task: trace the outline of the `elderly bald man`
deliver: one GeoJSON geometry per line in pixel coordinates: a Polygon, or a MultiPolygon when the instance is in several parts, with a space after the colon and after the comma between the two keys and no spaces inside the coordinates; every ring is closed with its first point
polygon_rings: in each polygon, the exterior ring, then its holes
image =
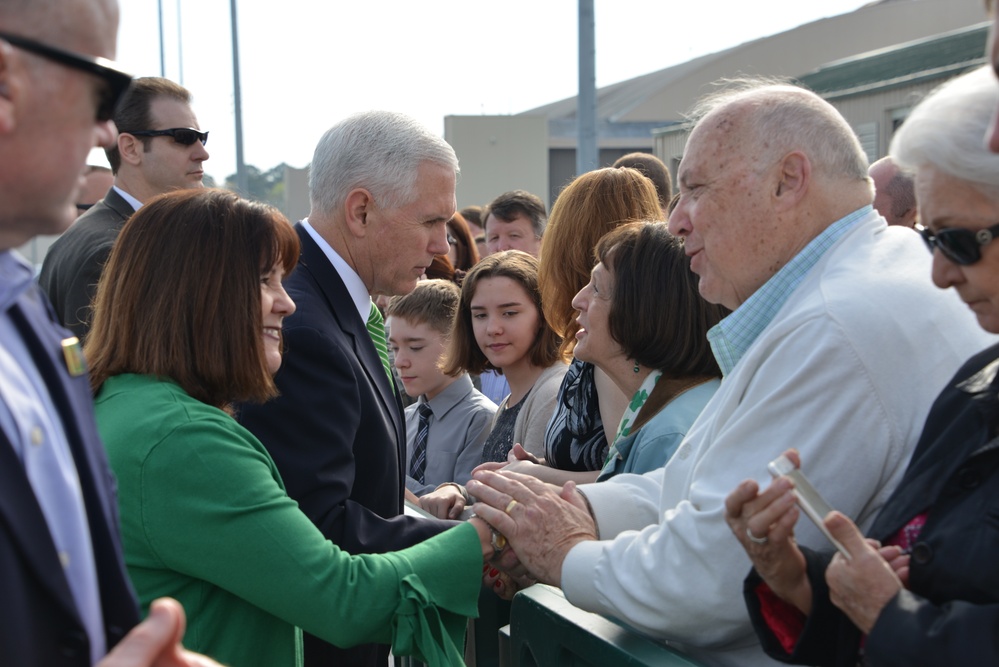
{"type": "MultiPolygon", "coordinates": [[[[992,340],[974,326],[973,317],[953,295],[937,291],[930,279],[930,259],[919,236],[887,225],[874,210],[867,160],[852,129],[834,108],[811,92],[785,85],[745,83],[701,102],[679,171],[680,200],[669,221],[671,232],[683,237],[703,297],[734,311],[708,334],[724,376],[721,386],[665,468],[642,475],[623,475],[606,482],[555,491],[534,480],[512,474],[478,473],[467,489],[482,501],[474,510],[508,538],[525,567],[541,581],[562,586],[569,601],[586,609],[614,616],[657,638],[667,639],[709,665],[768,665],[742,602],[742,581],[751,564],[724,522],[724,497],[745,477],[768,481],[767,464],[789,446],[797,446],[816,486],[833,506],[867,527],[900,478],[934,396],[966,357],[992,340]],[[928,331],[940,345],[925,346],[928,331]]],[[[825,539],[812,525],[797,526],[799,542],[818,547],[825,539]]]]}

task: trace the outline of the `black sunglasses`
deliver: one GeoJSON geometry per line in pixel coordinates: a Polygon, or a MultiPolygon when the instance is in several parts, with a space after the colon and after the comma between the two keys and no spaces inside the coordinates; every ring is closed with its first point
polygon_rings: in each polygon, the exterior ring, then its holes
{"type": "Polygon", "coordinates": [[[66,66],[97,76],[105,82],[106,86],[102,89],[96,113],[96,119],[102,123],[112,119],[115,108],[132,81],[132,75],[121,70],[117,64],[104,58],[81,55],[53,47],[31,39],[0,31],[0,40],[4,40],[12,45],[66,66]]]}
{"type": "Polygon", "coordinates": [[[991,227],[974,231],[962,228],[949,228],[940,230],[934,234],[929,228],[924,228],[919,231],[931,252],[937,247],[950,260],[959,265],[971,265],[981,260],[981,248],[994,240],[999,233],[999,223],[991,227]]]}
{"type": "Polygon", "coordinates": [[[120,130],[120,132],[135,135],[133,136],[146,137],[169,136],[177,143],[185,146],[189,146],[200,140],[202,145],[206,145],[209,133],[207,131],[203,132],[190,128],[171,128],[162,130],[144,130],[140,131],[120,130]]]}

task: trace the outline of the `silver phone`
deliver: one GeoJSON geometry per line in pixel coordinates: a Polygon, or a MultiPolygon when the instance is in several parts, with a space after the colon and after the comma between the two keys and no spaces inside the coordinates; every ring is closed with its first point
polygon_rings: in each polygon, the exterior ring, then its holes
{"type": "Polygon", "coordinates": [[[768,470],[774,478],[785,476],[789,478],[794,485],[794,492],[798,506],[840,552],[849,560],[850,555],[843,545],[836,540],[825,526],[823,520],[833,509],[822,497],[800,470],[794,466],[793,461],[782,455],[768,464],[768,470]]]}

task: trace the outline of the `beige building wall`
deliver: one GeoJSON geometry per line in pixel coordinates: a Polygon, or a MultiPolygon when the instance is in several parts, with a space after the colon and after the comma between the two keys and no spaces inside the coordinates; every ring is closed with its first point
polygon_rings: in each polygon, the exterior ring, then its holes
{"type": "MultiPolygon", "coordinates": [[[[826,98],[848,121],[860,140],[868,158],[872,162],[886,155],[894,132],[917,103],[942,82],[941,78],[935,80],[868,93],[826,98]]],[[[690,129],[676,130],[672,129],[654,135],[654,153],[667,164],[676,184],[676,169],[683,154],[690,129]]]]}
{"type": "Polygon", "coordinates": [[[503,192],[516,189],[526,190],[540,196],[549,208],[548,143],[548,118],[542,115],[512,116],[447,116],[444,120],[445,129],[444,138],[454,149],[459,160],[461,172],[457,184],[457,204],[459,209],[471,205],[484,205],[503,192]]]}

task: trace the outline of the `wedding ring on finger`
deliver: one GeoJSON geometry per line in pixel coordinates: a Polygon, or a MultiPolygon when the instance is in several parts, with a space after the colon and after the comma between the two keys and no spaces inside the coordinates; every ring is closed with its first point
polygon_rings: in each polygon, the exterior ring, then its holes
{"type": "Polygon", "coordinates": [[[505,509],[505,513],[509,515],[514,506],[518,505],[518,501],[514,499],[511,499],[511,500],[507,505],[505,509]]]}
{"type": "Polygon", "coordinates": [[[752,543],[761,545],[769,543],[768,536],[758,537],[753,534],[750,529],[748,525],[746,527],[746,536],[752,543]]]}

